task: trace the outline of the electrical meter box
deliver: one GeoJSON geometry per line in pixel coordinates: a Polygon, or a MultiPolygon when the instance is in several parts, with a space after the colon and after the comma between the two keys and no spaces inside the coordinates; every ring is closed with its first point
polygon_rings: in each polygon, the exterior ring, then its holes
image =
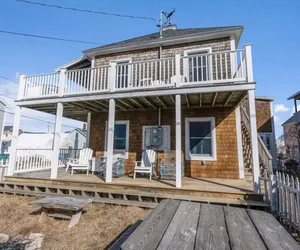
{"type": "Polygon", "coordinates": [[[158,147],[163,145],[163,128],[161,127],[150,127],[152,128],[147,128],[145,131],[145,145],[147,148],[158,147]]]}

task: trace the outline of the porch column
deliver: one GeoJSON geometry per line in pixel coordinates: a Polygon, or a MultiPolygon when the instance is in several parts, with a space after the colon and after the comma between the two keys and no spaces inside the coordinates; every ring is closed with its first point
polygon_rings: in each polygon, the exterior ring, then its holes
{"type": "Polygon", "coordinates": [[[239,171],[239,178],[242,179],[244,178],[244,164],[243,153],[242,138],[241,121],[241,119],[240,106],[237,106],[235,110],[236,118],[236,126],[237,144],[238,159],[239,171]]]}
{"type": "Polygon", "coordinates": [[[176,95],[176,106],[175,110],[176,114],[176,188],[181,188],[181,179],[182,177],[181,168],[182,162],[181,155],[181,97],[180,95],[176,95]]]}
{"type": "Polygon", "coordinates": [[[257,194],[259,191],[259,184],[260,186],[259,180],[260,176],[258,148],[257,123],[256,125],[256,114],[255,99],[254,90],[248,90],[249,111],[250,123],[250,132],[251,144],[252,160],[252,164],[253,184],[253,189],[257,194]]]}
{"type": "Polygon", "coordinates": [[[109,102],[109,109],[108,120],[107,147],[106,158],[107,156],[106,165],[106,182],[112,182],[112,175],[113,157],[114,139],[114,135],[115,115],[115,101],[114,99],[110,99],[109,102]]]}
{"type": "Polygon", "coordinates": [[[91,112],[88,112],[87,117],[87,131],[86,146],[88,148],[90,148],[90,133],[91,117],[91,112]]]}
{"type": "Polygon", "coordinates": [[[54,135],[52,155],[51,162],[51,174],[50,178],[52,179],[56,179],[58,174],[58,162],[60,146],[61,135],[61,131],[63,114],[63,105],[62,103],[58,103],[57,106],[56,118],[55,123],[55,128],[54,135]]]}
{"type": "Polygon", "coordinates": [[[20,126],[21,114],[22,109],[20,106],[16,106],[15,111],[13,129],[11,143],[11,145],[9,151],[9,164],[7,174],[7,176],[13,176],[15,167],[16,159],[16,154],[17,144],[19,133],[20,126]]]}

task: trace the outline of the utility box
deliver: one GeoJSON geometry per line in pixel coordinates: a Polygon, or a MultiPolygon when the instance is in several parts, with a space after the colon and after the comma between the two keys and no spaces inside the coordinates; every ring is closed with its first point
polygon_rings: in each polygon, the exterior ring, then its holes
{"type": "Polygon", "coordinates": [[[150,127],[152,128],[147,128],[145,131],[145,146],[148,148],[152,148],[159,147],[163,145],[163,128],[161,127],[150,127]]]}

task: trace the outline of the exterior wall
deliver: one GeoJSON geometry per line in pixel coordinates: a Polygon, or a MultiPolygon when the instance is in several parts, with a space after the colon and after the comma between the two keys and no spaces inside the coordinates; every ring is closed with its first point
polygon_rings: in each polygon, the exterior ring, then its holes
{"type": "MultiPolygon", "coordinates": [[[[230,37],[225,38],[217,39],[197,42],[181,44],[177,45],[162,47],[162,58],[166,58],[173,57],[177,54],[183,54],[184,51],[199,48],[205,48],[212,47],[212,52],[216,52],[221,51],[230,50],[230,37]]],[[[99,56],[95,57],[95,67],[103,66],[107,65],[114,60],[131,58],[133,62],[134,61],[150,60],[159,58],[159,48],[152,48],[148,49],[133,51],[119,53],[99,56]]]]}
{"type": "MultiPolygon", "coordinates": [[[[201,161],[196,161],[184,160],[184,172],[185,176],[217,178],[239,178],[236,130],[235,113],[233,108],[205,108],[201,109],[182,109],[182,152],[185,152],[185,117],[210,117],[212,116],[216,118],[216,137],[217,161],[207,161],[204,166],[201,161]]],[[[134,111],[130,112],[116,112],[116,120],[130,120],[129,137],[129,148],[128,159],[124,160],[125,170],[128,173],[132,172],[134,167],[133,161],[141,159],[142,147],[142,141],[143,135],[142,130],[142,126],[157,125],[158,121],[158,111],[134,111]]],[[[91,130],[91,147],[97,156],[104,156],[105,132],[105,125],[108,117],[108,113],[92,113],[91,130]]],[[[171,125],[171,150],[175,150],[175,110],[162,110],[161,115],[162,118],[161,125],[171,125]]]]}
{"type": "Polygon", "coordinates": [[[265,133],[272,132],[272,128],[271,115],[270,101],[264,100],[260,100],[256,99],[256,112],[257,124],[257,128],[259,133],[265,133]]]}
{"type": "Polygon", "coordinates": [[[290,124],[286,124],[283,126],[284,138],[284,142],[287,156],[298,161],[300,160],[299,154],[298,135],[298,131],[296,125],[293,123],[288,123],[290,124]]]}

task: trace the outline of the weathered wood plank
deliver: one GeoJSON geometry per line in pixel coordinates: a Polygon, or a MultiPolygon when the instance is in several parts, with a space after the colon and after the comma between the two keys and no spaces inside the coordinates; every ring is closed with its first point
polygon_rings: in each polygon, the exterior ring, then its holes
{"type": "Polygon", "coordinates": [[[255,225],[264,242],[268,249],[282,249],[289,250],[300,249],[299,245],[292,237],[280,224],[275,218],[275,217],[270,214],[263,211],[247,209],[247,211],[255,225]]]}
{"type": "Polygon", "coordinates": [[[223,209],[221,205],[214,205],[202,204],[199,219],[197,234],[195,246],[195,249],[208,249],[213,250],[226,249],[230,249],[229,240],[227,232],[223,209]]]}
{"type": "Polygon", "coordinates": [[[197,228],[197,223],[199,215],[200,209],[200,203],[197,203],[185,201],[181,201],[179,206],[162,239],[157,249],[158,250],[172,249],[189,250],[194,250],[194,244],[196,236],[197,228]]]}
{"type": "Polygon", "coordinates": [[[247,213],[245,209],[241,208],[229,207],[223,207],[227,226],[231,249],[242,250],[261,250],[266,248],[256,229],[247,213]]]}
{"type": "Polygon", "coordinates": [[[155,249],[159,243],[161,238],[164,234],[178,207],[180,202],[179,200],[174,200],[166,199],[168,200],[163,200],[135,231],[121,246],[122,250],[145,249],[143,250],[150,249],[155,249]]]}

